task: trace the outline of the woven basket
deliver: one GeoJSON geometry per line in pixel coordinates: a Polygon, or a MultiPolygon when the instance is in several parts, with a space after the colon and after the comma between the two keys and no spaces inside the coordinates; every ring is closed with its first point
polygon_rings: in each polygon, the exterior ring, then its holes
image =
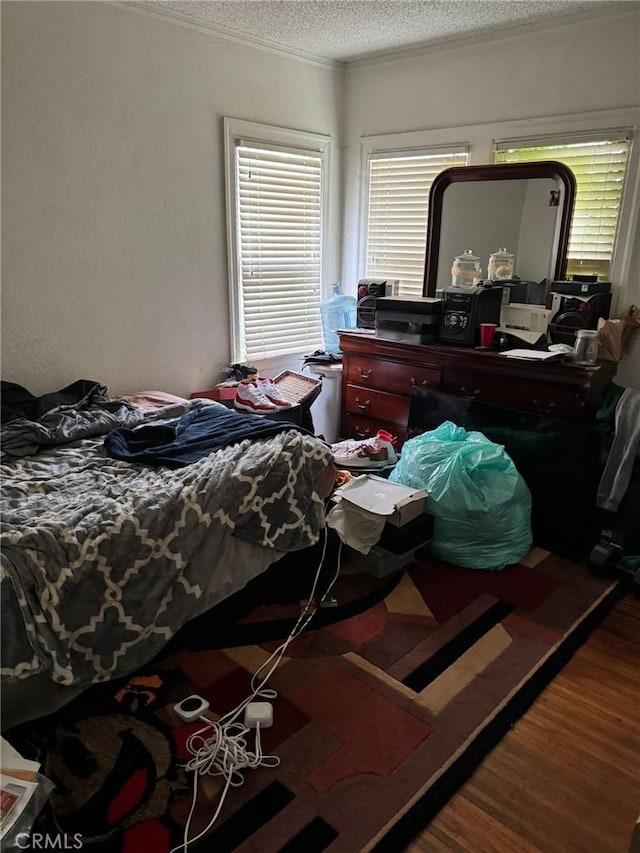
{"type": "Polygon", "coordinates": [[[272,379],[282,395],[288,400],[293,403],[303,403],[313,396],[318,394],[322,386],[322,381],[290,370],[285,370],[272,379]]]}

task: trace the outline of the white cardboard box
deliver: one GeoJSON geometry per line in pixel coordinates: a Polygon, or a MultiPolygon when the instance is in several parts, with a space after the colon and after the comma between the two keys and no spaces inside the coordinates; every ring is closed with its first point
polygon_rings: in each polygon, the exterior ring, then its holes
{"type": "Polygon", "coordinates": [[[385,521],[399,527],[405,524],[424,512],[427,492],[421,489],[416,489],[373,475],[362,475],[355,478],[336,491],[335,495],[374,515],[384,516],[385,521]]]}

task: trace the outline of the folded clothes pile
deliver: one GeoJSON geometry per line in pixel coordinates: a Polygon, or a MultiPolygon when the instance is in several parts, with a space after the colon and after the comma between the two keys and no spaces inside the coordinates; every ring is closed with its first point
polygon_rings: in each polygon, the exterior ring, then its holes
{"type": "Polygon", "coordinates": [[[310,355],[305,356],[303,363],[303,367],[310,364],[323,365],[341,364],[343,359],[342,354],[340,353],[330,353],[318,350],[310,355]]]}
{"type": "Polygon", "coordinates": [[[221,370],[221,375],[224,380],[227,381],[233,380],[238,382],[248,378],[254,378],[257,376],[258,372],[257,368],[250,364],[233,363],[221,370]]]}
{"type": "Polygon", "coordinates": [[[348,469],[358,468],[375,469],[382,469],[395,465],[398,459],[394,446],[397,442],[397,438],[384,430],[379,430],[374,437],[362,440],[348,439],[331,445],[334,461],[337,467],[348,469]]]}

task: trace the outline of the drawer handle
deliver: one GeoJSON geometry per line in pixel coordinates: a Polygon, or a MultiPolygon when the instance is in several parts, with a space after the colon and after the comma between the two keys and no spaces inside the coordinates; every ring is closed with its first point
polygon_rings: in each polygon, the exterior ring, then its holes
{"type": "Polygon", "coordinates": [[[419,387],[428,388],[429,386],[429,382],[427,379],[423,379],[419,382],[417,382],[415,378],[411,377],[410,381],[411,387],[419,385],[419,387]]]}
{"type": "Polygon", "coordinates": [[[360,410],[367,411],[369,408],[370,404],[370,400],[367,399],[364,403],[361,403],[359,397],[356,397],[355,400],[357,406],[360,410]]]}
{"type": "Polygon", "coordinates": [[[361,430],[356,424],[354,427],[354,431],[357,438],[365,438],[369,437],[370,433],[370,429],[368,428],[361,430]]]}
{"type": "Polygon", "coordinates": [[[536,399],[533,399],[533,405],[537,411],[544,413],[551,413],[555,410],[556,406],[556,402],[545,403],[540,401],[536,399]]]}
{"type": "Polygon", "coordinates": [[[372,369],[368,369],[365,373],[361,367],[358,367],[360,378],[365,379],[365,380],[369,378],[373,372],[372,369]]]}
{"type": "Polygon", "coordinates": [[[460,394],[465,397],[469,399],[477,399],[481,393],[479,388],[474,389],[474,390],[469,392],[465,386],[460,386],[460,394]]]}

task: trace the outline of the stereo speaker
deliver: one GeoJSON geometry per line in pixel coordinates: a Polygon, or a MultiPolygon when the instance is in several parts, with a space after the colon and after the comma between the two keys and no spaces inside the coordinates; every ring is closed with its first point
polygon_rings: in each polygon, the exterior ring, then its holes
{"type": "Polygon", "coordinates": [[[399,280],[362,279],[358,282],[357,291],[357,327],[365,329],[376,329],[376,304],[378,298],[396,295],[399,287],[399,280]]]}
{"type": "Polygon", "coordinates": [[[555,291],[556,285],[560,285],[560,289],[564,292],[566,283],[553,283],[551,291],[551,316],[548,329],[550,337],[553,343],[563,343],[574,346],[577,331],[583,329],[597,329],[598,318],[609,318],[611,299],[611,292],[572,293],[560,292],[555,291]]]}

